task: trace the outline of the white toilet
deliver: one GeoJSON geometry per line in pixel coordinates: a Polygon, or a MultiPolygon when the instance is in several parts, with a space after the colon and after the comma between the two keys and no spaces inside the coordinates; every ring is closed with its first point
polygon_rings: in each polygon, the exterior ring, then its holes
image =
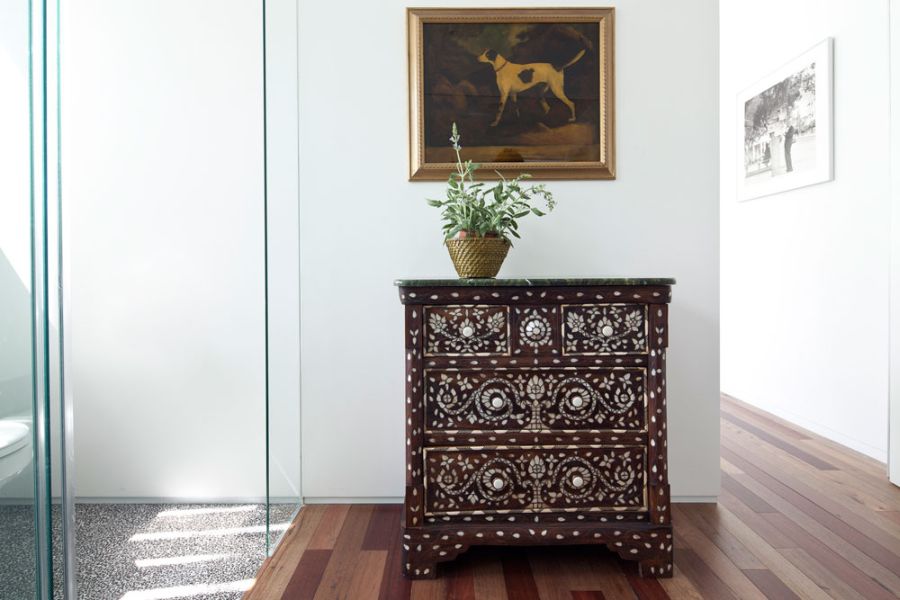
{"type": "Polygon", "coordinates": [[[30,422],[23,419],[5,418],[0,420],[0,489],[10,480],[21,472],[32,462],[32,440],[30,422]]]}

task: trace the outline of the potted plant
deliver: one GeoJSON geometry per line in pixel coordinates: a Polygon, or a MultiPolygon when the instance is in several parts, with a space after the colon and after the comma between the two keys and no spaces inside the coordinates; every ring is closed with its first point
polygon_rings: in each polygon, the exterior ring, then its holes
{"type": "Polygon", "coordinates": [[[522,181],[531,177],[525,172],[512,179],[506,179],[498,172],[500,179],[495,186],[486,186],[484,182],[476,182],[474,176],[480,165],[469,160],[463,161],[460,154],[459,133],[453,122],[450,142],[457,156],[456,171],[449,176],[446,200],[428,200],[429,205],[442,209],[443,231],[446,245],[458,275],[462,278],[492,278],[496,276],[511,246],[511,237],[519,238],[518,220],[529,214],[543,216],[547,214],[531,204],[538,199],[543,200],[549,213],[555,205],[551,192],[543,185],[523,186],[522,181]]]}

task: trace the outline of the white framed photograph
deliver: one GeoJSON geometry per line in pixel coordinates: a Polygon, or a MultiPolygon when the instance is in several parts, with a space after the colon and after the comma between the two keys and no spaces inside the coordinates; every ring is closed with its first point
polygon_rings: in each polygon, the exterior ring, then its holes
{"type": "Polygon", "coordinates": [[[737,98],[738,120],[738,200],[746,200],[833,180],[833,38],[828,38],[740,93],[737,98]]]}

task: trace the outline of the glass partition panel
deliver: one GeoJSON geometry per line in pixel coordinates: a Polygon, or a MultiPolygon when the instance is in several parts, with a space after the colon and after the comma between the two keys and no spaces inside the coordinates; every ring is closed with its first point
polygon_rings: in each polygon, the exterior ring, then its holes
{"type": "Polygon", "coordinates": [[[262,4],[265,16],[265,49],[266,194],[267,332],[268,402],[267,451],[269,531],[268,543],[270,553],[299,509],[301,501],[299,284],[298,144],[297,47],[297,4],[292,0],[268,0],[262,4]]]}
{"type": "Polygon", "coordinates": [[[34,424],[32,349],[32,296],[31,207],[29,105],[29,1],[11,0],[0,4],[0,99],[0,216],[0,357],[0,541],[0,598],[34,598],[37,591],[36,518],[34,468],[34,424]]]}
{"type": "Polygon", "coordinates": [[[47,381],[45,270],[46,247],[44,237],[46,198],[44,194],[45,166],[44,124],[44,4],[25,0],[0,1],[0,599],[46,598],[51,593],[48,478],[46,445],[47,381]]]}

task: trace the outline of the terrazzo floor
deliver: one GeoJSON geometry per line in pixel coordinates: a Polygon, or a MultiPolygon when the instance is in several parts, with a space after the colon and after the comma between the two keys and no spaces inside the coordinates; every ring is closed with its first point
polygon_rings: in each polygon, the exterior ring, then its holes
{"type": "MultiPolygon", "coordinates": [[[[253,579],[266,554],[265,505],[77,504],[76,509],[76,548],[78,572],[78,600],[155,600],[185,598],[201,600],[238,600],[253,579]]],[[[26,600],[33,597],[27,582],[33,570],[33,516],[29,507],[0,506],[0,600],[26,600]]],[[[287,528],[296,506],[284,504],[272,506],[273,541],[287,528]]],[[[55,557],[61,556],[59,534],[54,530],[55,557]]],[[[56,506],[53,523],[60,522],[56,506]]]]}

